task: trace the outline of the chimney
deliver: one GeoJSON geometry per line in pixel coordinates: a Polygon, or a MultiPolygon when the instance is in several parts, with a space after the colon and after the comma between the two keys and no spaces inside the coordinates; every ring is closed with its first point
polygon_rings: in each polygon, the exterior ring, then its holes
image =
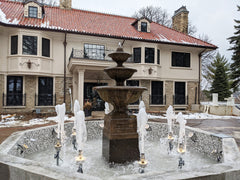
{"type": "Polygon", "coordinates": [[[183,33],[188,34],[188,16],[189,12],[186,8],[186,6],[182,6],[182,7],[175,11],[173,16],[172,19],[172,27],[173,29],[183,33]]]}
{"type": "Polygon", "coordinates": [[[60,0],[60,8],[63,9],[71,9],[72,5],[72,0],[60,0]]]}

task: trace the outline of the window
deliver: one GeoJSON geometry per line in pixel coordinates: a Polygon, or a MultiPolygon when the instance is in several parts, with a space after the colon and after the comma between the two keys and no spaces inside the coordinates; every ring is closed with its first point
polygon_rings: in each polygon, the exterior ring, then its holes
{"type": "Polygon", "coordinates": [[[185,82],[175,82],[175,91],[174,104],[185,104],[186,100],[185,91],[185,82]]]}
{"type": "Polygon", "coordinates": [[[18,54],[18,36],[17,35],[15,36],[11,36],[11,55],[18,54]]]}
{"type": "Polygon", "coordinates": [[[45,38],[42,38],[42,56],[50,57],[50,40],[45,38]]]}
{"type": "Polygon", "coordinates": [[[134,59],[134,63],[141,63],[141,48],[134,48],[133,50],[134,56],[133,54],[134,59]]]}
{"type": "Polygon", "coordinates": [[[38,8],[37,7],[29,6],[28,13],[29,17],[33,18],[37,18],[38,16],[37,17],[38,13],[38,8]]]}
{"type": "Polygon", "coordinates": [[[152,81],[151,84],[151,104],[163,104],[163,98],[164,100],[163,93],[163,81],[152,81]]]}
{"type": "Polygon", "coordinates": [[[53,78],[49,77],[39,77],[38,80],[38,106],[49,106],[53,105],[53,78]]]}
{"type": "Polygon", "coordinates": [[[158,48],[157,53],[157,64],[160,64],[160,50],[158,48]]]}
{"type": "Polygon", "coordinates": [[[181,67],[190,67],[190,53],[174,52],[172,52],[172,66],[181,67]]]}
{"type": "Polygon", "coordinates": [[[23,49],[22,47],[23,54],[33,55],[37,55],[37,37],[35,36],[23,36],[23,49]]]}
{"type": "Polygon", "coordinates": [[[101,45],[89,44],[84,44],[84,58],[92,59],[96,59],[103,60],[105,59],[105,46],[101,45]]]}
{"type": "Polygon", "coordinates": [[[126,83],[127,86],[139,86],[139,81],[137,80],[127,80],[126,83]]]}
{"type": "Polygon", "coordinates": [[[23,104],[23,77],[21,76],[8,76],[7,79],[7,99],[6,97],[7,106],[22,106],[23,104]]]}
{"type": "Polygon", "coordinates": [[[147,32],[147,22],[141,22],[141,32],[147,32]]]}
{"type": "Polygon", "coordinates": [[[145,63],[154,63],[154,48],[145,48],[145,63]]]}

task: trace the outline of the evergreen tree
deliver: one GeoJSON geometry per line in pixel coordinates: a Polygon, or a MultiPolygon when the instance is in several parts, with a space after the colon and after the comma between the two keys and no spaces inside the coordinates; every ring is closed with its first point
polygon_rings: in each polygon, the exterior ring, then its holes
{"type": "Polygon", "coordinates": [[[218,93],[218,98],[220,101],[224,101],[223,100],[231,95],[229,79],[228,73],[229,71],[229,66],[225,57],[220,55],[218,52],[213,62],[209,68],[209,76],[213,79],[212,84],[210,92],[213,93],[218,93]]]}
{"type": "MultiPolygon", "coordinates": [[[[233,27],[237,30],[236,31],[232,37],[228,38],[230,40],[230,44],[234,45],[228,50],[233,50],[232,61],[233,61],[230,67],[231,69],[231,74],[230,78],[233,80],[232,87],[235,92],[239,87],[240,83],[240,20],[236,20],[234,21],[238,24],[233,27]]],[[[240,6],[236,6],[238,7],[238,11],[240,11],[240,6]]]]}

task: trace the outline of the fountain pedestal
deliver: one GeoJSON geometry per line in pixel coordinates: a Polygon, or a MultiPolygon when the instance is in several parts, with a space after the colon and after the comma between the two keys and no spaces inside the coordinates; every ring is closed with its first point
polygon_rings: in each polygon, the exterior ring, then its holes
{"type": "Polygon", "coordinates": [[[137,129],[137,125],[136,116],[131,116],[123,118],[118,118],[110,115],[106,115],[104,119],[103,140],[102,153],[104,157],[108,162],[113,163],[111,162],[118,163],[122,163],[134,161],[139,159],[138,138],[137,129]]]}
{"type": "Polygon", "coordinates": [[[136,102],[140,97],[142,93],[147,88],[141,87],[128,87],[124,86],[125,80],[130,78],[136,70],[136,69],[124,67],[122,64],[132,55],[125,53],[121,47],[119,47],[116,52],[108,55],[117,63],[116,67],[107,68],[104,70],[110,77],[116,81],[116,86],[101,86],[95,88],[102,99],[107,102],[112,104],[114,108],[111,114],[105,115],[104,122],[102,150],[103,157],[110,163],[124,163],[133,161],[138,160],[140,156],[139,151],[137,127],[137,123],[136,116],[130,115],[128,113],[128,104],[136,102]]]}

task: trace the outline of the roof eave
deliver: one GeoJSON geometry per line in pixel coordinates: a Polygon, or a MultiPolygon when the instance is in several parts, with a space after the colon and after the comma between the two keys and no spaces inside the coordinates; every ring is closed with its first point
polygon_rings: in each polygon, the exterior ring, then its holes
{"type": "Polygon", "coordinates": [[[166,42],[158,40],[154,40],[137,38],[120,36],[111,35],[101,34],[92,33],[75,31],[60,29],[53,29],[41,27],[27,26],[24,25],[8,24],[0,22],[0,26],[1,25],[8,27],[20,28],[29,29],[42,30],[46,31],[59,32],[75,34],[85,35],[103,37],[109,38],[120,39],[129,40],[146,42],[155,43],[166,44],[171,45],[175,45],[191,47],[202,48],[214,50],[218,48],[217,46],[205,46],[193,44],[187,44],[172,42],[166,42]]]}

